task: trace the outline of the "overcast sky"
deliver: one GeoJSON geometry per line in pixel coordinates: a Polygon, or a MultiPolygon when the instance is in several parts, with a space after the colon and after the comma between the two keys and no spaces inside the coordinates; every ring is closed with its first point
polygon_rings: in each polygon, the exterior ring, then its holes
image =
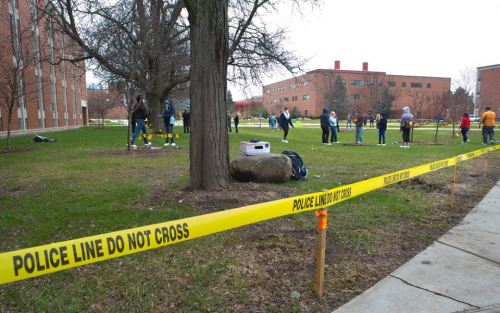
{"type": "MultiPolygon", "coordinates": [[[[450,77],[454,80],[460,78],[460,72],[473,67],[500,64],[500,0],[423,0],[417,1],[397,0],[324,0],[322,5],[313,9],[303,6],[301,15],[285,7],[280,9],[278,14],[274,13],[264,19],[269,28],[275,25],[285,26],[288,30],[286,47],[295,52],[298,56],[310,59],[305,69],[308,70],[333,68],[335,60],[341,60],[341,69],[352,70],[361,70],[362,62],[368,62],[370,70],[403,75],[450,77]]],[[[238,87],[229,85],[234,100],[238,100],[248,96],[261,94],[261,85],[246,89],[246,94],[238,87]]],[[[263,79],[265,84],[292,77],[287,73],[272,73],[271,77],[263,79]]]]}
{"type": "MultiPolygon", "coordinates": [[[[500,0],[422,0],[418,1],[392,0],[323,0],[321,7],[312,10],[304,9],[301,16],[297,14],[291,14],[289,10],[283,10],[269,21],[287,26],[289,31],[287,46],[298,55],[310,59],[305,70],[332,69],[336,60],[341,60],[341,69],[352,70],[361,70],[363,62],[369,62],[369,70],[386,72],[390,74],[448,77],[456,80],[465,68],[472,68],[500,63],[500,0]]],[[[292,76],[277,73],[270,78],[266,78],[264,83],[270,83],[292,76]]],[[[230,85],[235,100],[246,96],[241,91],[230,85]]],[[[251,94],[261,94],[261,88],[252,88],[251,94]]]]}

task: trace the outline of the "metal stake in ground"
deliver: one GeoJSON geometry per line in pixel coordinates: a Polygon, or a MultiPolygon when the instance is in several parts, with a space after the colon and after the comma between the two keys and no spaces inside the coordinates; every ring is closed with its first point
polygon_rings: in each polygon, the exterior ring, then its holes
{"type": "Polygon", "coordinates": [[[486,178],[487,174],[488,161],[488,157],[486,154],[484,157],[484,178],[486,178]]]}
{"type": "Polygon", "coordinates": [[[456,200],[455,202],[456,184],[456,172],[457,165],[455,164],[452,169],[452,176],[450,196],[450,207],[453,209],[455,206],[456,200]]]}
{"type": "Polygon", "coordinates": [[[326,235],[327,223],[327,208],[316,211],[315,214],[318,218],[318,233],[319,237],[317,249],[317,259],[316,282],[316,293],[318,297],[322,297],[324,293],[324,280],[325,258],[326,235]]]}

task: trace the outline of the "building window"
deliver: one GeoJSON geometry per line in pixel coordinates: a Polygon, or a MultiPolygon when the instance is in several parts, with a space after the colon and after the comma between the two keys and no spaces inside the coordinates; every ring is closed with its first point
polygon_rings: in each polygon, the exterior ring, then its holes
{"type": "Polygon", "coordinates": [[[289,98],[288,97],[284,97],[286,98],[283,98],[284,102],[289,102],[289,98]]]}
{"type": "Polygon", "coordinates": [[[297,96],[292,96],[292,101],[297,101],[297,96]]]}
{"type": "Polygon", "coordinates": [[[422,88],[422,83],[411,83],[411,88],[422,88]]]}
{"type": "Polygon", "coordinates": [[[406,87],[406,82],[402,82],[401,85],[401,87],[406,87]]]}
{"type": "Polygon", "coordinates": [[[432,88],[432,84],[431,83],[427,83],[427,88],[432,88]]]}
{"type": "Polygon", "coordinates": [[[310,98],[310,94],[307,94],[303,95],[303,100],[309,100],[310,98]]]}
{"type": "Polygon", "coordinates": [[[351,99],[354,100],[359,100],[360,98],[360,94],[351,94],[351,99]]]}
{"type": "Polygon", "coordinates": [[[310,84],[309,83],[308,81],[304,81],[303,84],[304,87],[306,87],[310,84]]]}
{"type": "Polygon", "coordinates": [[[395,87],[396,85],[397,84],[393,81],[389,81],[388,84],[389,87],[395,87]]]}
{"type": "Polygon", "coordinates": [[[364,86],[365,83],[364,80],[351,80],[351,85],[358,86],[364,86]]]}
{"type": "Polygon", "coordinates": [[[296,85],[294,84],[290,84],[289,87],[291,89],[295,89],[296,87],[296,85]]]}

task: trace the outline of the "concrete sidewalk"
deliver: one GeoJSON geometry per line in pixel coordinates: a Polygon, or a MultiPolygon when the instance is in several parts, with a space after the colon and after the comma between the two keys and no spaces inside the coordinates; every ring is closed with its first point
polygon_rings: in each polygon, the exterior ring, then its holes
{"type": "Polygon", "coordinates": [[[478,312],[485,313],[500,312],[500,180],[484,198],[464,219],[460,224],[452,229],[415,257],[360,295],[333,312],[337,313],[378,312],[382,313],[399,312],[478,312]]]}

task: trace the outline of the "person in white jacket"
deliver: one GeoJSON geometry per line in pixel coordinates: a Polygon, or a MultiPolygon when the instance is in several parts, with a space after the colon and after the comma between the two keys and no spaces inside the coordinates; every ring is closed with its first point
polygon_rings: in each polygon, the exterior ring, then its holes
{"type": "Polygon", "coordinates": [[[329,118],[329,122],[331,133],[331,135],[330,142],[335,143],[339,143],[337,136],[337,135],[339,131],[339,122],[336,115],[335,111],[331,111],[330,114],[329,118]]]}

